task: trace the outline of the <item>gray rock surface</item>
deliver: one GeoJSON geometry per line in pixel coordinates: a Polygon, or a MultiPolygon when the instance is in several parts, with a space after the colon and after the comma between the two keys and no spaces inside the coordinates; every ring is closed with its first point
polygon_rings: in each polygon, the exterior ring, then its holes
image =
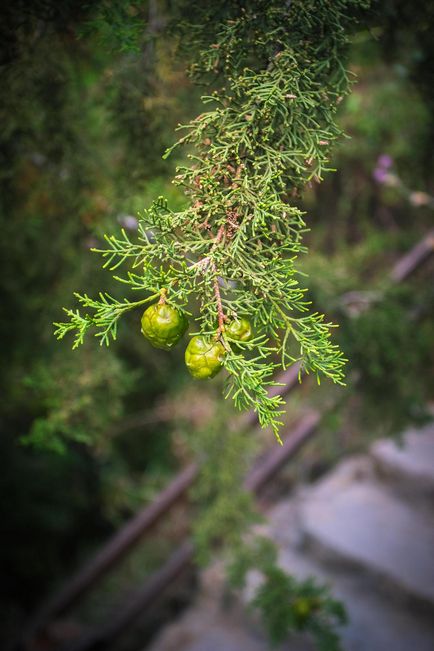
{"type": "MultiPolygon", "coordinates": [[[[343,600],[349,613],[349,623],[341,631],[344,651],[434,651],[434,454],[434,426],[417,431],[413,430],[405,434],[403,448],[390,441],[377,441],[369,454],[344,461],[316,484],[298,490],[296,494],[280,502],[268,513],[266,523],[256,530],[273,538],[280,549],[280,564],[301,580],[311,576],[329,585],[334,596],[343,600]]],[[[245,607],[261,579],[258,573],[252,572],[241,600],[228,604],[225,598],[224,571],[220,562],[202,573],[201,590],[195,604],[160,634],[148,651],[270,651],[259,621],[245,607]]],[[[313,643],[305,637],[290,640],[274,651],[315,651],[313,643]]]]}
{"type": "Polygon", "coordinates": [[[319,484],[303,501],[301,506],[303,530],[309,539],[319,546],[318,551],[323,551],[338,559],[351,562],[391,582],[399,589],[434,605],[434,519],[389,493],[385,487],[372,480],[359,481],[348,484],[344,473],[338,473],[331,479],[319,484]]]}
{"type": "Polygon", "coordinates": [[[409,496],[425,493],[430,497],[434,498],[434,425],[431,424],[419,430],[410,430],[405,436],[401,445],[393,440],[380,440],[373,445],[371,453],[378,466],[381,473],[388,479],[393,479],[397,481],[401,490],[405,487],[409,496]]]}
{"type": "MultiPolygon", "coordinates": [[[[311,577],[329,586],[334,596],[345,603],[350,623],[341,630],[343,646],[346,651],[408,651],[413,649],[419,651],[434,651],[434,627],[430,617],[419,612],[415,613],[410,610],[407,600],[388,599],[378,592],[375,579],[358,572],[349,572],[344,568],[329,567],[290,547],[283,547],[280,556],[280,563],[283,568],[300,579],[311,577]]],[[[270,516],[270,523],[273,523],[273,512],[270,516]]],[[[283,515],[280,511],[279,518],[283,515]]]]}
{"type": "Polygon", "coordinates": [[[191,646],[187,651],[263,651],[264,648],[262,643],[246,633],[241,629],[231,629],[227,628],[226,630],[211,628],[191,646]]]}

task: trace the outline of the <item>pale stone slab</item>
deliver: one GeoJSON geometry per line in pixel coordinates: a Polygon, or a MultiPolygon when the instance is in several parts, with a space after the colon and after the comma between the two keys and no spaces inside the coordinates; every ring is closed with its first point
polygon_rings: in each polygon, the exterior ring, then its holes
{"type": "Polygon", "coordinates": [[[371,481],[337,482],[338,473],[332,479],[318,485],[304,501],[301,507],[302,526],[309,539],[338,558],[355,563],[372,572],[388,579],[408,593],[434,605],[434,524],[433,520],[392,495],[382,486],[371,481]]]}
{"type": "Polygon", "coordinates": [[[265,645],[248,635],[241,629],[238,631],[219,629],[211,629],[202,635],[187,651],[267,651],[265,645]]]}
{"type": "Polygon", "coordinates": [[[280,561],[282,567],[300,579],[313,577],[318,581],[329,585],[333,596],[344,601],[350,621],[340,630],[344,651],[408,651],[412,650],[423,651],[434,651],[434,622],[418,613],[411,613],[405,603],[400,604],[390,601],[375,591],[375,582],[370,582],[358,573],[339,573],[316,563],[303,554],[294,550],[286,549],[282,551],[280,561]]]}
{"type": "Polygon", "coordinates": [[[373,445],[371,451],[373,457],[383,472],[387,475],[398,478],[401,482],[405,482],[409,489],[414,493],[422,489],[434,495],[434,425],[432,424],[419,430],[411,430],[406,433],[401,444],[392,440],[380,440],[373,445]]]}

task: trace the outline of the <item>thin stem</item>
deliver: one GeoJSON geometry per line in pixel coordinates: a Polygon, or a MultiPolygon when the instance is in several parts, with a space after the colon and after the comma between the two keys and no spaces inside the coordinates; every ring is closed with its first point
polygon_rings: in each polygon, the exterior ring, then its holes
{"type": "Polygon", "coordinates": [[[163,288],[161,289],[160,298],[158,304],[160,305],[164,305],[166,302],[167,288],[163,288]]]}
{"type": "MultiPolygon", "coordinates": [[[[237,227],[238,213],[235,211],[229,211],[227,214],[227,218],[226,223],[221,225],[218,231],[212,247],[210,253],[215,249],[225,236],[229,240],[231,240],[237,227]]],[[[218,327],[216,335],[216,339],[220,336],[224,330],[224,324],[226,319],[223,308],[220,289],[219,285],[216,265],[212,261],[212,266],[215,273],[214,282],[214,294],[216,299],[218,319],[218,327]]]]}
{"type": "MultiPolygon", "coordinates": [[[[218,317],[218,329],[216,335],[217,339],[221,335],[224,330],[224,325],[225,317],[222,304],[220,289],[217,275],[215,275],[214,280],[214,292],[216,300],[218,317]]],[[[217,274],[216,270],[214,264],[214,269],[217,274]]]]}

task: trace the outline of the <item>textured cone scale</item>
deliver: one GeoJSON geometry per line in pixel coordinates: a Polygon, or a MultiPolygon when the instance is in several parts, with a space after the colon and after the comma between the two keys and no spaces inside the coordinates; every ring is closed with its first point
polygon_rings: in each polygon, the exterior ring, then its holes
{"type": "Polygon", "coordinates": [[[241,318],[230,322],[229,324],[225,326],[225,333],[229,339],[233,340],[238,341],[246,342],[251,340],[253,335],[251,325],[249,321],[245,318],[241,318]]]}
{"type": "Polygon", "coordinates": [[[179,341],[186,331],[188,326],[188,322],[184,314],[179,310],[167,304],[154,304],[145,310],[141,318],[142,334],[154,347],[166,350],[170,350],[179,341]]]}
{"type": "Polygon", "coordinates": [[[206,379],[214,377],[221,369],[223,360],[225,354],[225,350],[223,346],[220,342],[200,336],[196,336],[191,338],[185,352],[185,362],[191,375],[198,379],[206,379]]]}

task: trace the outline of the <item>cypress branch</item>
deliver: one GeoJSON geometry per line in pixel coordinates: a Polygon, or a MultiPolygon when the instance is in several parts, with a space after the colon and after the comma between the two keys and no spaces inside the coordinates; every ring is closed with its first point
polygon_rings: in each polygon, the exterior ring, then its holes
{"type": "Polygon", "coordinates": [[[240,409],[256,409],[262,426],[271,426],[278,440],[283,399],[267,397],[267,388],[275,384],[272,378],[275,368],[300,361],[302,370],[343,384],[345,359],[331,339],[331,324],[325,322],[323,315],[311,311],[296,266],[298,256],[306,252],[302,239],[306,226],[303,214],[295,204],[306,184],[320,182],[329,169],[330,146],[343,134],[335,120],[338,105],[352,84],[343,62],[352,15],[367,4],[361,0],[269,2],[257,0],[243,7],[238,3],[225,3],[224,7],[204,4],[195,21],[182,25],[184,39],[196,55],[189,72],[193,80],[211,89],[203,97],[204,111],[188,124],[180,127],[184,134],[163,156],[169,156],[175,147],[187,147],[188,165],[179,166],[174,181],[190,199],[186,209],[173,213],[162,196],[143,212],[135,242],[122,230],[120,237],[106,236],[107,249],[99,251],[111,272],[126,265],[126,277],[115,276],[133,290],[151,294],[139,301],[118,301],[101,293],[99,300],[77,295],[80,304],[94,314],[82,316],[79,310],[65,310],[70,321],[56,324],[56,336],[61,339],[68,331],[76,331],[74,347],[79,346],[92,326],[103,345],[116,337],[118,319],[128,310],[135,308],[165,292],[168,303],[181,309],[195,303],[195,331],[219,339],[227,352],[223,363],[228,374],[226,392],[240,409]],[[253,323],[256,339],[236,349],[225,335],[225,322],[238,317],[248,317],[253,323]]]}

